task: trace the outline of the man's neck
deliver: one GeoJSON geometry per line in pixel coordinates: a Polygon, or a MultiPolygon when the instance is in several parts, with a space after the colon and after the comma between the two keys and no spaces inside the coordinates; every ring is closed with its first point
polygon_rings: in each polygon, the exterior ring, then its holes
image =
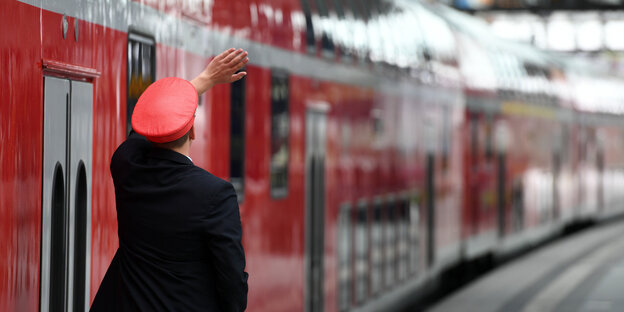
{"type": "Polygon", "coordinates": [[[171,150],[172,150],[179,153],[184,155],[190,158],[190,141],[178,148],[171,148],[171,150]]]}

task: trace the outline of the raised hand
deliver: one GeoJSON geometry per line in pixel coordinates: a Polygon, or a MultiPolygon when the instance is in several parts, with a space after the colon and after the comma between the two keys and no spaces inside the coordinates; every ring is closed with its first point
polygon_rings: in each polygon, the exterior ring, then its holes
{"type": "Polygon", "coordinates": [[[215,57],[200,74],[191,81],[191,82],[195,87],[199,95],[201,95],[216,84],[225,83],[230,83],[238,80],[245,76],[246,72],[235,73],[240,69],[250,60],[247,57],[247,52],[239,49],[230,48],[215,57]]]}

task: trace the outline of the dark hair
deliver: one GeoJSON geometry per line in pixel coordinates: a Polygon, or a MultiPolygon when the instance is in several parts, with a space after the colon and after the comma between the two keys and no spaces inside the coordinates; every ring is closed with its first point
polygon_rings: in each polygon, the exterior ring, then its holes
{"type": "Polygon", "coordinates": [[[181,137],[171,142],[159,143],[152,142],[154,146],[161,148],[169,149],[173,149],[182,147],[186,142],[189,138],[190,134],[190,129],[188,132],[181,137]]]}

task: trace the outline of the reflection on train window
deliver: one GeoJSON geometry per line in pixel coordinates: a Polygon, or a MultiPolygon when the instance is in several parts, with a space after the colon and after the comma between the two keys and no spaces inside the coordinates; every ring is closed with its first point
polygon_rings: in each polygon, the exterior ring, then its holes
{"type": "Polygon", "coordinates": [[[384,244],[385,248],[385,285],[388,287],[392,287],[394,283],[396,262],[396,205],[394,199],[391,198],[387,204],[386,211],[385,234],[384,232],[385,242],[384,244]]]}
{"type": "Polygon", "coordinates": [[[153,37],[133,32],[128,32],[127,62],[127,120],[126,129],[128,135],[132,129],[131,126],[131,118],[134,107],[138,99],[143,92],[151,83],[155,81],[156,65],[156,60],[155,41],[153,37]]]}
{"type": "Polygon", "coordinates": [[[340,209],[338,220],[338,271],[338,307],[339,311],[346,311],[349,309],[351,301],[351,261],[351,240],[351,208],[349,204],[343,204],[340,209]]]}
{"type": "Polygon", "coordinates": [[[355,231],[355,297],[356,302],[360,303],[365,301],[368,294],[368,274],[369,270],[368,263],[369,255],[368,230],[368,206],[366,201],[361,201],[358,205],[356,214],[355,231]]]}
{"type": "Polygon", "coordinates": [[[288,174],[289,152],[289,78],[287,73],[281,70],[272,70],[271,101],[271,148],[270,175],[271,195],[275,198],[286,197],[288,190],[288,174]]]}
{"type": "Polygon", "coordinates": [[[230,144],[230,180],[234,187],[238,196],[239,201],[243,201],[244,191],[244,159],[245,121],[245,92],[246,78],[243,78],[231,84],[231,108],[230,115],[231,121],[230,144]]]}
{"type": "Polygon", "coordinates": [[[383,275],[383,230],[382,207],[381,199],[375,199],[373,205],[373,209],[372,213],[373,217],[371,227],[371,243],[372,247],[371,254],[371,294],[377,294],[382,289],[383,283],[382,277],[383,275]]]}

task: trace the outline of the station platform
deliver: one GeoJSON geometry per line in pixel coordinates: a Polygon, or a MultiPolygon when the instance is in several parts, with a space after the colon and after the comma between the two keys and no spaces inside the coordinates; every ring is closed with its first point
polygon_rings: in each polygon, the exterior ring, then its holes
{"type": "Polygon", "coordinates": [[[624,311],[624,220],[603,223],[546,245],[497,268],[446,297],[426,310],[432,312],[474,311],[485,312],[532,312],[563,311],[567,312],[584,311],[624,311]]]}

